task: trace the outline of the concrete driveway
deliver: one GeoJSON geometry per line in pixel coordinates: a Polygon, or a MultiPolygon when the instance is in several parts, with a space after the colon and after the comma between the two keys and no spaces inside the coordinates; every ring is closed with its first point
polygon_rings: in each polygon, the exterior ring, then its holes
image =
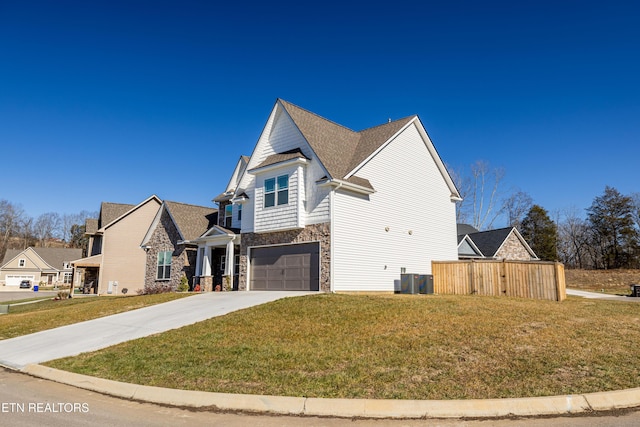
{"type": "Polygon", "coordinates": [[[567,289],[565,294],[570,295],[577,296],[589,299],[595,299],[612,300],[632,302],[640,302],[640,298],[634,297],[623,296],[601,293],[584,291],[572,289],[567,289]]]}
{"type": "Polygon", "coordinates": [[[289,297],[311,294],[306,292],[251,291],[253,292],[215,292],[205,293],[127,312],[10,339],[0,341],[0,365],[15,369],[21,369],[30,364],[35,364],[105,348],[123,342],[167,331],[242,309],[289,297]]]}

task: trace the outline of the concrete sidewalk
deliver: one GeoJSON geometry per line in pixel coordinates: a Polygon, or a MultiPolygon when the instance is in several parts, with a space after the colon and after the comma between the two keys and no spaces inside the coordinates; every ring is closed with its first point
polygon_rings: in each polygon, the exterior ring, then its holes
{"type": "Polygon", "coordinates": [[[472,400],[411,400],[316,398],[233,394],[171,389],[125,383],[62,371],[40,365],[28,365],[22,370],[27,374],[81,388],[130,400],[135,400],[164,405],[207,410],[232,411],[286,415],[347,418],[421,419],[426,418],[480,418],[544,416],[592,413],[640,406],[640,388],[608,392],[543,397],[472,400]]]}
{"type": "Polygon", "coordinates": [[[0,365],[19,370],[30,364],[34,364],[93,351],[124,342],[174,329],[235,311],[287,297],[307,295],[305,292],[254,292],[209,292],[173,301],[70,325],[19,337],[0,341],[0,365]]]}

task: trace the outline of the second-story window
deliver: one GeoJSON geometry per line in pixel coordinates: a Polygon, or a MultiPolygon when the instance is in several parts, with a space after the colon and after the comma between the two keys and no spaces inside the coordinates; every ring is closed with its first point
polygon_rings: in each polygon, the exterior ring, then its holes
{"type": "Polygon", "coordinates": [[[225,206],[225,227],[230,228],[232,225],[232,211],[233,209],[231,204],[225,206]]]}
{"type": "Polygon", "coordinates": [[[19,259],[19,267],[25,267],[26,263],[25,259],[19,259]]]}
{"type": "Polygon", "coordinates": [[[272,206],[288,204],[288,175],[282,175],[275,178],[266,179],[264,187],[264,207],[272,207],[272,206]]]}
{"type": "Polygon", "coordinates": [[[237,220],[240,221],[242,220],[242,204],[238,204],[237,213],[237,220]]]}

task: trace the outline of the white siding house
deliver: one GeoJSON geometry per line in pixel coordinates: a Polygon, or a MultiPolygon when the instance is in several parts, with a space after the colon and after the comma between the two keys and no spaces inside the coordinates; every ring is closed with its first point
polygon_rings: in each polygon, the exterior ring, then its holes
{"type": "Polygon", "coordinates": [[[239,234],[239,281],[238,289],[290,289],[330,291],[395,291],[401,273],[431,274],[431,260],[457,260],[457,238],[454,202],[461,197],[418,117],[412,116],[356,132],[278,98],[243,173],[235,174],[225,193],[213,200],[233,204],[233,231],[224,231],[230,240],[233,232],[239,234]],[[242,220],[235,220],[238,207],[242,205],[242,220]]]}

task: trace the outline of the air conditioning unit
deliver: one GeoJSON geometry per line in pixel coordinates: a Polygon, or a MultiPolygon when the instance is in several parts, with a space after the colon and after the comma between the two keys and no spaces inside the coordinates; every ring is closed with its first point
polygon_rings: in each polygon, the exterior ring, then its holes
{"type": "Polygon", "coordinates": [[[418,292],[421,294],[434,294],[434,288],[433,275],[418,275],[418,292]]]}
{"type": "Polygon", "coordinates": [[[401,274],[401,280],[400,293],[405,294],[418,294],[418,288],[419,274],[401,274]]]}

